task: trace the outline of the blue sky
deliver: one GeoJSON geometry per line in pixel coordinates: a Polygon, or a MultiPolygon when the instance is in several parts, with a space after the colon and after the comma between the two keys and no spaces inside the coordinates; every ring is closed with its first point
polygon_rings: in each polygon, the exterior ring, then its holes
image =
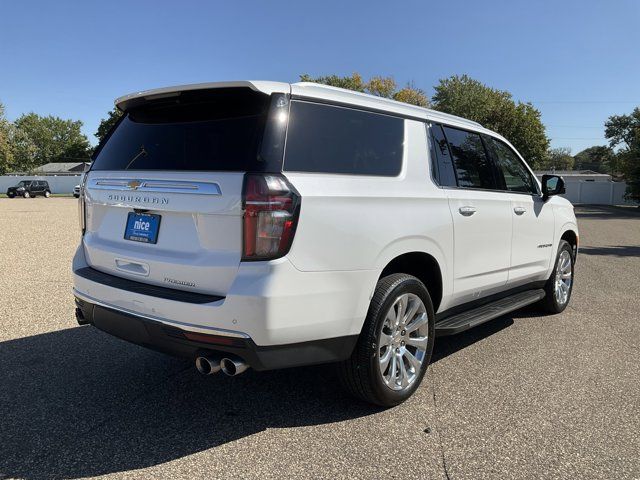
{"type": "Polygon", "coordinates": [[[540,110],[553,146],[570,146],[575,153],[590,145],[603,144],[603,123],[609,115],[630,112],[640,101],[640,0],[540,0],[517,0],[381,2],[324,1],[320,2],[244,1],[40,1],[22,0],[0,2],[0,101],[4,103],[10,120],[28,111],[83,120],[85,132],[94,143],[93,133],[117,96],[134,91],[175,84],[240,79],[297,80],[300,73],[315,75],[360,73],[365,77],[377,74],[393,76],[400,85],[412,81],[430,95],[439,78],[466,73],[490,86],[511,91],[516,99],[532,101],[540,110]]]}

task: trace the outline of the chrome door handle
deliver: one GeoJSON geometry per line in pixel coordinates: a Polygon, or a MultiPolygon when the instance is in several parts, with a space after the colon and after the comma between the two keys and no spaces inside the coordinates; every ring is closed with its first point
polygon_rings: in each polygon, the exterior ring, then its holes
{"type": "Polygon", "coordinates": [[[476,208],[472,206],[464,206],[459,208],[459,213],[462,215],[467,217],[472,215],[476,212],[476,208]]]}
{"type": "Polygon", "coordinates": [[[514,213],[519,216],[525,213],[526,211],[526,209],[522,207],[515,207],[514,209],[514,213]]]}

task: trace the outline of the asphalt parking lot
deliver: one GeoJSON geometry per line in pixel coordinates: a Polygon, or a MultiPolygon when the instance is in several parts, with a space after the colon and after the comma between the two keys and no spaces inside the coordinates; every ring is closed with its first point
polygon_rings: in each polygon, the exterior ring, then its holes
{"type": "Polygon", "coordinates": [[[520,311],[460,335],[437,339],[434,361],[421,388],[411,400],[398,407],[384,411],[350,400],[335,384],[331,366],[258,373],[250,371],[235,378],[198,376],[192,365],[118,340],[92,328],[76,326],[69,265],[79,238],[76,200],[67,198],[0,199],[0,478],[79,478],[101,476],[116,478],[384,478],[640,478],[640,211],[628,209],[580,207],[581,250],[572,305],[560,316],[541,316],[533,310],[520,311]]]}

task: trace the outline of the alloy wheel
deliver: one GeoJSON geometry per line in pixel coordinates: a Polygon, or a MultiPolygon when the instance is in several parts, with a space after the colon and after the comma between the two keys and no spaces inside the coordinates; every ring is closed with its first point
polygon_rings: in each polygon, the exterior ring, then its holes
{"type": "Polygon", "coordinates": [[[378,356],[380,373],[386,386],[393,390],[402,390],[410,386],[419,377],[425,359],[429,341],[428,335],[429,323],[428,315],[423,301],[415,294],[407,293],[399,296],[387,311],[379,337],[378,348],[378,356]]]}
{"type": "Polygon", "coordinates": [[[573,271],[572,270],[573,265],[570,252],[563,249],[559,256],[556,267],[555,288],[554,294],[556,301],[559,305],[564,305],[568,300],[571,288],[573,271]]]}

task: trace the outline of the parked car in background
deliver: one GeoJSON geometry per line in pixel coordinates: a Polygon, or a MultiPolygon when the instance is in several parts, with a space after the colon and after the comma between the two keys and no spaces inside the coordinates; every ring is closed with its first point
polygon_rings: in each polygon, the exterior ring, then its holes
{"type": "Polygon", "coordinates": [[[6,193],[9,198],[13,198],[17,196],[21,196],[25,198],[32,198],[38,196],[50,197],[51,191],[47,181],[39,180],[23,180],[13,187],[9,187],[6,193]]]}
{"type": "Polygon", "coordinates": [[[79,198],[80,194],[80,185],[76,185],[73,190],[73,195],[75,198],[79,198]]]}
{"type": "Polygon", "coordinates": [[[309,83],[233,82],[169,88],[129,95],[116,101],[124,117],[98,150],[83,184],[79,205],[82,238],[72,264],[77,319],[125,340],[193,360],[199,373],[236,375],[251,367],[259,371],[336,361],[339,380],[356,397],[383,406],[399,405],[417,389],[428,367],[436,336],[455,334],[533,303],[552,313],[563,312],[570,300],[578,241],[577,223],[571,203],[558,195],[564,192],[563,178],[548,174],[540,183],[524,160],[504,137],[470,120],[369,95],[309,83]]]}

